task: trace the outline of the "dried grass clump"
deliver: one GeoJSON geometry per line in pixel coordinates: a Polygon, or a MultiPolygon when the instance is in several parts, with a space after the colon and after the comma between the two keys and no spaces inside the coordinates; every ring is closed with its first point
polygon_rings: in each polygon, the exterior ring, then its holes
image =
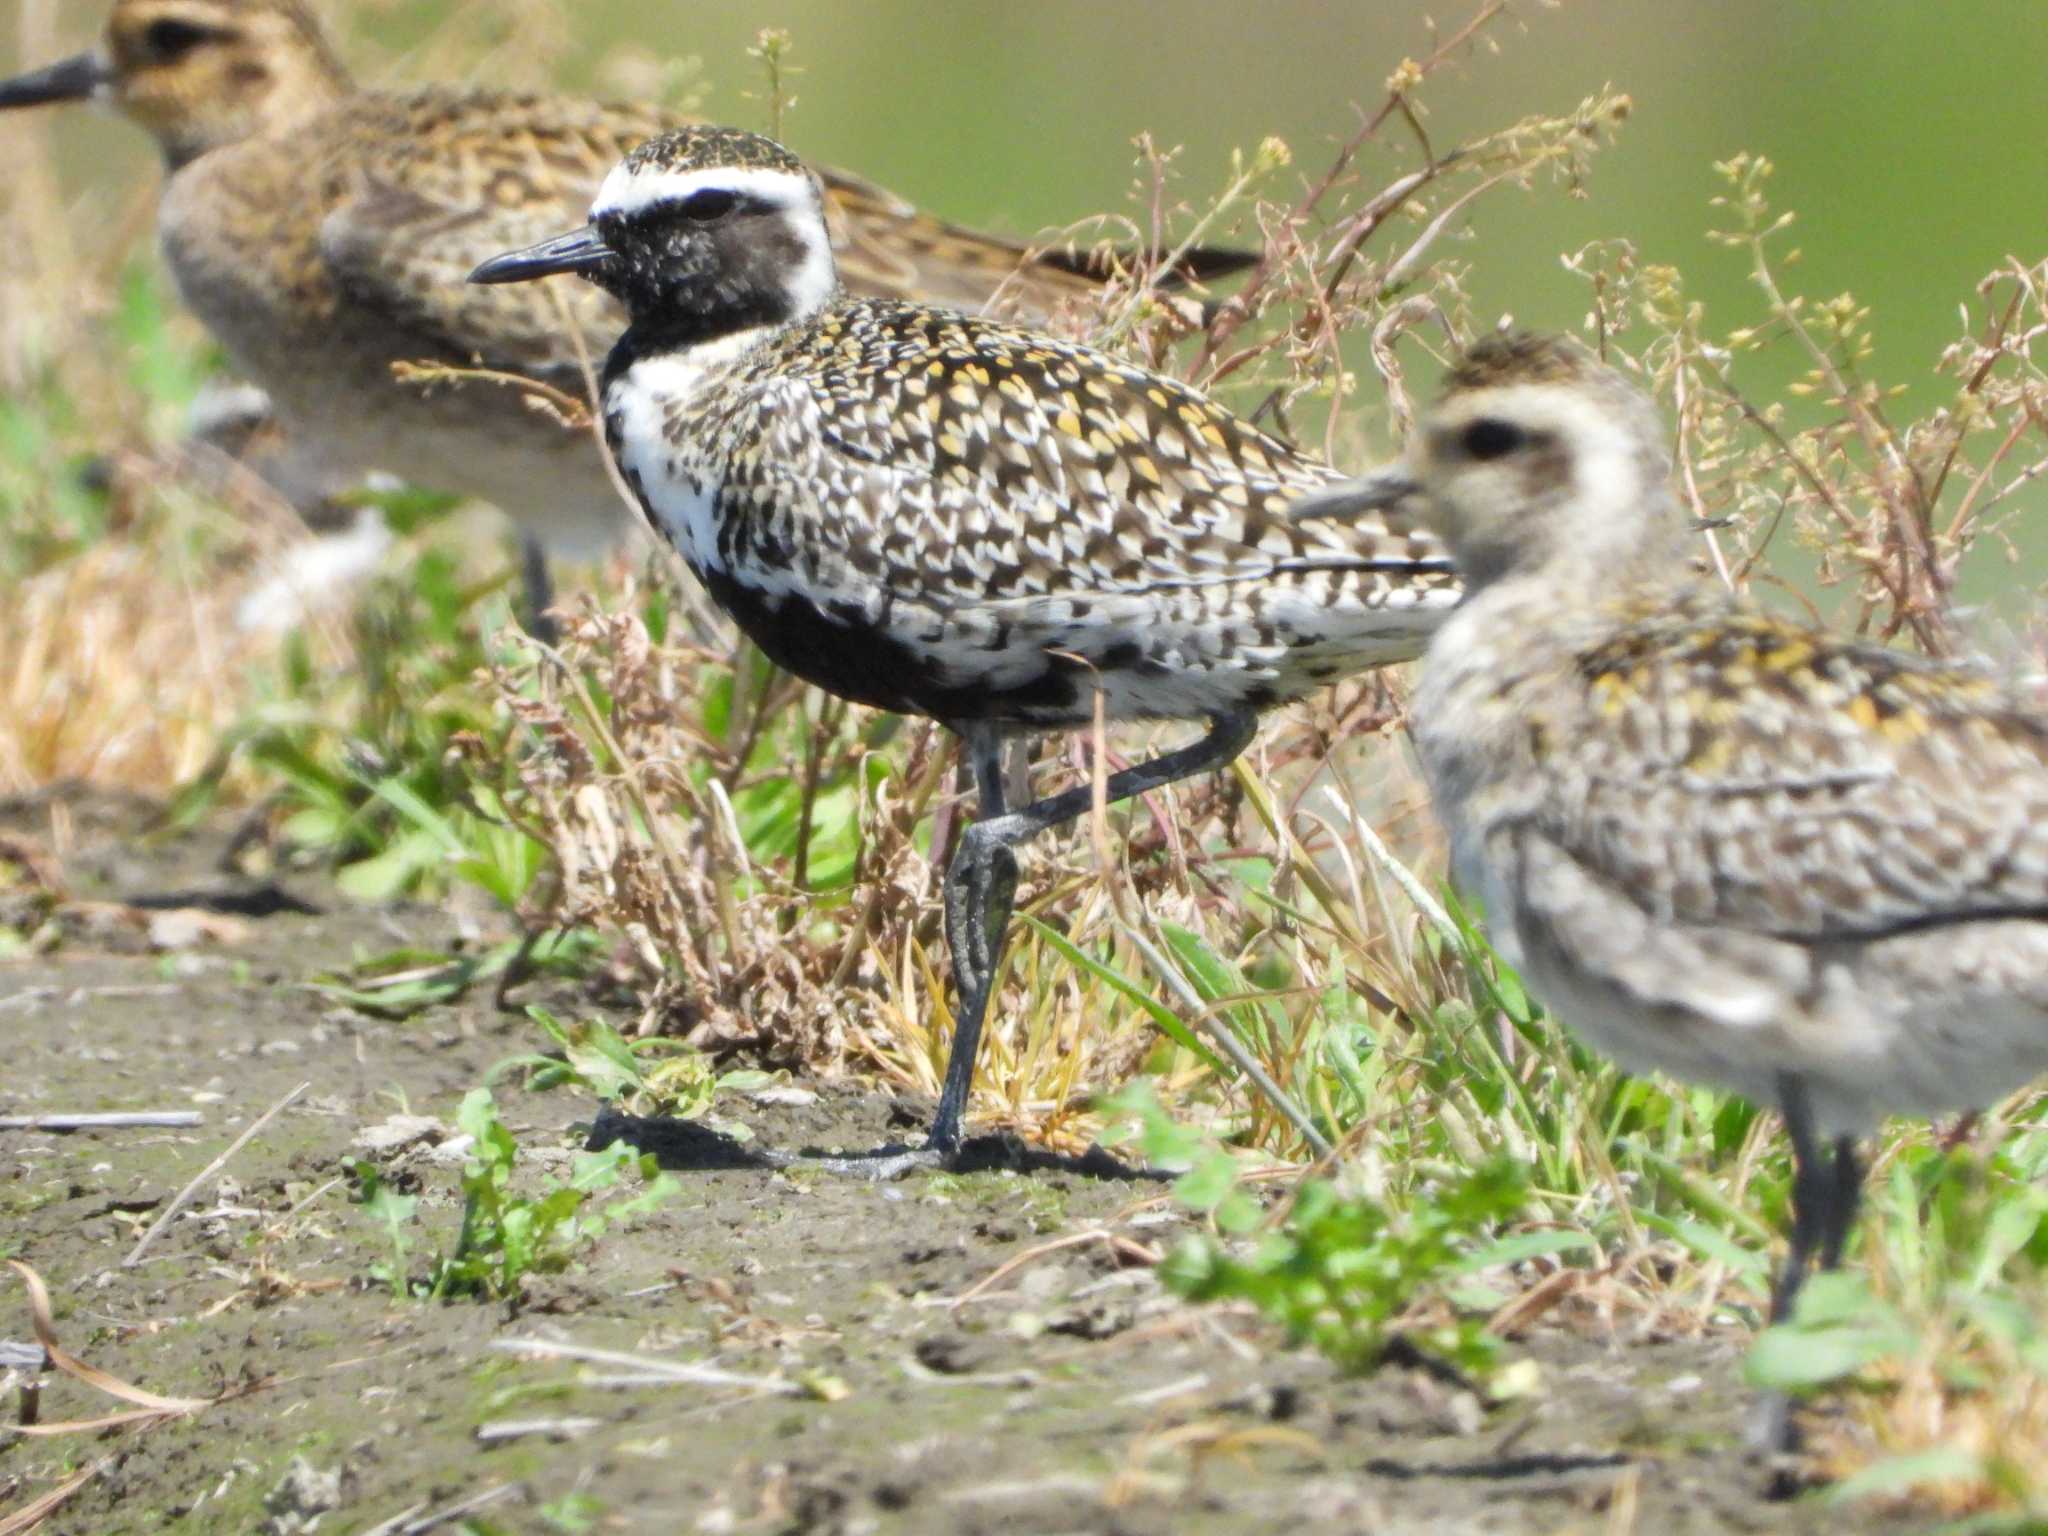
{"type": "MultiPolygon", "coordinates": [[[[619,933],[644,993],[642,1031],[684,1034],[714,1050],[748,1049],[773,1064],[833,1070],[854,1044],[872,1037],[879,975],[863,958],[858,930],[839,935],[805,920],[814,899],[784,861],[758,864],[751,858],[733,798],[746,784],[734,770],[753,743],[724,749],[705,720],[706,684],[730,694],[734,678],[723,657],[695,642],[658,648],[638,616],[588,611],[568,621],[559,652],[536,648],[494,674],[501,699],[535,745],[517,769],[524,794],[516,813],[554,856],[547,889],[540,897],[547,921],[619,933]]],[[[886,787],[872,798],[862,831],[877,844],[862,872],[874,871],[875,913],[889,905],[914,911],[930,890],[909,841],[909,824],[886,787]]],[[[844,739],[815,742],[819,754],[857,749],[844,739]]],[[[936,783],[927,775],[919,810],[936,783]]]]}
{"type": "MultiPolygon", "coordinates": [[[[843,705],[765,668],[748,648],[690,638],[656,644],[639,616],[590,610],[568,622],[559,651],[536,648],[492,673],[502,706],[516,723],[516,787],[505,808],[552,856],[528,919],[613,933],[642,1004],[641,1032],[679,1035],[711,1051],[816,1073],[867,1071],[914,1093],[935,1094],[953,1027],[938,907],[939,879],[961,804],[948,787],[959,768],[950,735],[843,705]]],[[[970,1112],[1057,1145],[1080,1146],[1100,1129],[1090,1101],[1148,1067],[1175,1089],[1215,1100],[1253,1142],[1298,1155],[1302,1141],[1268,1103],[1219,1084],[1194,1051],[1162,1044],[1161,1018],[1187,1024],[1217,1013],[1275,1075],[1328,1114],[1321,1041],[1352,1001],[1345,978],[1390,1009],[1427,1012],[1445,980],[1418,951],[1413,913],[1340,848],[1361,798],[1329,772],[1363,784],[1391,770],[1399,792],[1363,796],[1371,811],[1419,828],[1419,788],[1378,733],[1399,708],[1377,683],[1350,683],[1323,706],[1281,718],[1252,761],[1213,779],[1176,786],[1067,839],[1049,838],[1027,850],[1015,923],[970,1112]],[[1245,973],[1283,979],[1278,996],[1258,998],[1245,973]],[[1305,906],[1297,928],[1279,902],[1305,906]],[[1243,879],[1251,864],[1262,866],[1256,892],[1243,879]]],[[[1044,792],[1095,773],[1093,742],[1034,764],[1034,789],[1044,792]]],[[[1176,729],[1162,726],[1104,756],[1104,771],[1157,749],[1176,729]]]]}
{"type": "Polygon", "coordinates": [[[233,619],[239,583],[210,560],[167,558],[162,545],[118,540],[96,545],[17,582],[9,593],[9,621],[0,627],[0,793],[20,793],[63,780],[88,780],[103,786],[164,792],[195,774],[215,751],[220,733],[244,707],[250,667],[276,640],[239,631],[233,619]]]}

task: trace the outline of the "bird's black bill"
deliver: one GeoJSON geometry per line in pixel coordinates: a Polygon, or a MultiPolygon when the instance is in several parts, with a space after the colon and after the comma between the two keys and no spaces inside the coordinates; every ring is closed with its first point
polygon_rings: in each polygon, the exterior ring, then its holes
{"type": "Polygon", "coordinates": [[[1385,509],[1419,493],[1420,487],[1404,468],[1389,465],[1352,480],[1336,483],[1303,497],[1288,508],[1287,515],[1291,521],[1338,520],[1354,519],[1369,513],[1385,509]]]}
{"type": "Polygon", "coordinates": [[[467,278],[472,284],[498,284],[527,281],[563,273],[587,272],[609,260],[613,254],[595,228],[586,227],[527,248],[498,256],[479,265],[467,278]]]}
{"type": "Polygon", "coordinates": [[[89,98],[109,81],[107,69],[95,55],[87,53],[0,82],[0,109],[23,107],[89,98]]]}

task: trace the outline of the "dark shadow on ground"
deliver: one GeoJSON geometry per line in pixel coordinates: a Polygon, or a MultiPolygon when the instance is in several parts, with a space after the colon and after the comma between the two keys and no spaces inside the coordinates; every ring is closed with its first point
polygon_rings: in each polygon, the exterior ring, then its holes
{"type": "Polygon", "coordinates": [[[1564,1476],[1580,1473],[1616,1469],[1630,1465],[1637,1458],[1623,1453],[1572,1455],[1574,1454],[1536,1454],[1501,1456],[1459,1463],[1409,1462],[1378,1457],[1365,1463],[1365,1469],[1374,1475],[1401,1481],[1443,1478],[1501,1481],[1564,1476]]]}
{"type": "Polygon", "coordinates": [[[259,919],[285,914],[305,916],[324,916],[324,909],[277,884],[268,882],[252,887],[203,890],[192,889],[127,897],[127,904],[140,910],[201,910],[217,914],[259,919]]]}
{"type": "MultiPolygon", "coordinates": [[[[858,1176],[860,1163],[892,1164],[915,1155],[915,1149],[895,1145],[856,1155],[810,1147],[796,1152],[760,1148],[701,1123],[670,1118],[629,1116],[608,1104],[601,1108],[585,1141],[586,1150],[597,1151],[619,1141],[653,1155],[661,1168],[674,1171],[815,1168],[858,1176]]],[[[974,1136],[936,1167],[952,1173],[1011,1171],[1034,1174],[1071,1174],[1113,1182],[1166,1182],[1175,1174],[1129,1165],[1098,1146],[1077,1157],[1027,1145],[1009,1134],[974,1136]]]]}

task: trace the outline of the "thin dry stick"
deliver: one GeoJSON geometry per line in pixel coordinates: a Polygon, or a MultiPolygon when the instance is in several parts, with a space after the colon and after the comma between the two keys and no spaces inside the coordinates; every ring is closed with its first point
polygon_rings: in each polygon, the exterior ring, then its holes
{"type": "Polygon", "coordinates": [[[1304,1111],[1295,1104],[1180,973],[1176,967],[1132,925],[1120,924],[1126,935],[1188,1013],[1193,1023],[1205,1032],[1283,1117],[1293,1126],[1319,1159],[1330,1156],[1333,1148],[1304,1111]]]}
{"type": "Polygon", "coordinates": [[[491,1421],[478,1425],[473,1436],[481,1444],[494,1445],[539,1435],[557,1441],[574,1438],[604,1425],[605,1421],[597,1418],[572,1416],[551,1419],[507,1420],[491,1421]]]}
{"type": "Polygon", "coordinates": [[[652,1379],[682,1385],[738,1387],[769,1395],[804,1396],[807,1390],[799,1384],[777,1377],[749,1376],[698,1363],[670,1361],[633,1354],[537,1338],[491,1340],[490,1349],[545,1358],[558,1358],[625,1367],[652,1379]]]}
{"type": "Polygon", "coordinates": [[[506,1483],[497,1485],[434,1512],[422,1515],[425,1504],[415,1504],[367,1532],[363,1536],[420,1536],[461,1519],[507,1496],[522,1491],[522,1484],[506,1483]]]}
{"type": "Polygon", "coordinates": [[[93,1463],[59,1486],[0,1522],[0,1536],[25,1536],[43,1523],[87,1483],[111,1466],[117,1458],[108,1455],[93,1463]]]}
{"type": "Polygon", "coordinates": [[[1463,949],[1464,936],[1443,907],[1408,868],[1390,850],[1365,818],[1333,787],[1326,786],[1325,793],[1373,860],[1402,890],[1416,907],[1444,936],[1455,949],[1463,949]]]}
{"type": "Polygon", "coordinates": [[[1159,1252],[1135,1240],[1103,1228],[1091,1228],[1081,1232],[1066,1234],[1036,1245],[1012,1257],[949,1303],[949,1309],[956,1309],[980,1297],[1013,1273],[1053,1253],[1099,1241],[1119,1256],[1149,1266],[1157,1266],[1162,1257],[1159,1252]]]}
{"type": "Polygon", "coordinates": [[[122,1263],[122,1268],[132,1268],[138,1264],[147,1248],[210,1179],[217,1175],[230,1159],[269,1124],[279,1114],[311,1089],[311,1082],[302,1082],[253,1123],[179,1192],[162,1214],[145,1232],[122,1263]]]}
{"type": "Polygon", "coordinates": [[[29,1116],[0,1116],[0,1130],[32,1130],[73,1131],[87,1129],[153,1127],[188,1127],[203,1124],[203,1115],[195,1111],[168,1111],[162,1112],[86,1113],[64,1113],[29,1116]]]}

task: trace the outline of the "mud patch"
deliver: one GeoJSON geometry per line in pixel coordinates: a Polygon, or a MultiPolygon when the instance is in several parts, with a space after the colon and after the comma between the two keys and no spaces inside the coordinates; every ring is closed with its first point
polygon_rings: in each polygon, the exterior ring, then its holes
{"type": "MultiPolygon", "coordinates": [[[[443,1118],[494,1063],[533,1044],[483,996],[396,1024],[341,1007],[305,982],[368,951],[461,943],[462,920],[443,909],[362,910],[303,880],[235,908],[241,942],[160,954],[107,952],[80,940],[0,968],[1,1114],[199,1108],[200,1129],[0,1133],[0,1248],[47,1278],[66,1345],[98,1366],[161,1394],[228,1397],[205,1414],[134,1433],[0,1441],[0,1519],[93,1462],[103,1466],[42,1529],[53,1533],[374,1532],[715,1532],[1707,1532],[1839,1530],[1839,1515],[1763,1499],[1764,1473],[1742,1455],[1738,1341],[1593,1340],[1559,1329],[1527,1341],[1545,1376],[1541,1397],[1491,1414],[1419,1372],[1346,1380],[1241,1314],[1183,1309],[1104,1240],[1050,1243],[1099,1229],[1157,1246],[1180,1229],[1155,1186],[1059,1172],[993,1171],[872,1186],[798,1170],[692,1169],[680,1199],[507,1305],[399,1303],[364,1278],[383,1247],[340,1174],[358,1136],[403,1114],[443,1118]],[[166,1202],[250,1123],[302,1082],[312,1085],[175,1218],[133,1269],[121,1261],[166,1202]]],[[[140,809],[99,806],[72,816],[74,895],[127,903],[168,893],[227,901],[213,834],[150,847],[134,841],[140,809]]],[[[906,1117],[873,1093],[827,1083],[810,1103],[734,1104],[763,1146],[856,1146],[903,1137],[906,1117]]],[[[588,1102],[506,1089],[499,1102],[525,1147],[567,1149],[587,1133],[588,1102]]],[[[45,1377],[43,1418],[87,1418],[112,1406],[71,1381],[45,1377]]],[[[423,1212],[452,1233],[454,1169],[423,1172],[423,1212]]],[[[0,1307],[0,1339],[28,1339],[18,1289],[0,1307]]],[[[34,834],[48,810],[31,806],[0,825],[34,834]]]]}

